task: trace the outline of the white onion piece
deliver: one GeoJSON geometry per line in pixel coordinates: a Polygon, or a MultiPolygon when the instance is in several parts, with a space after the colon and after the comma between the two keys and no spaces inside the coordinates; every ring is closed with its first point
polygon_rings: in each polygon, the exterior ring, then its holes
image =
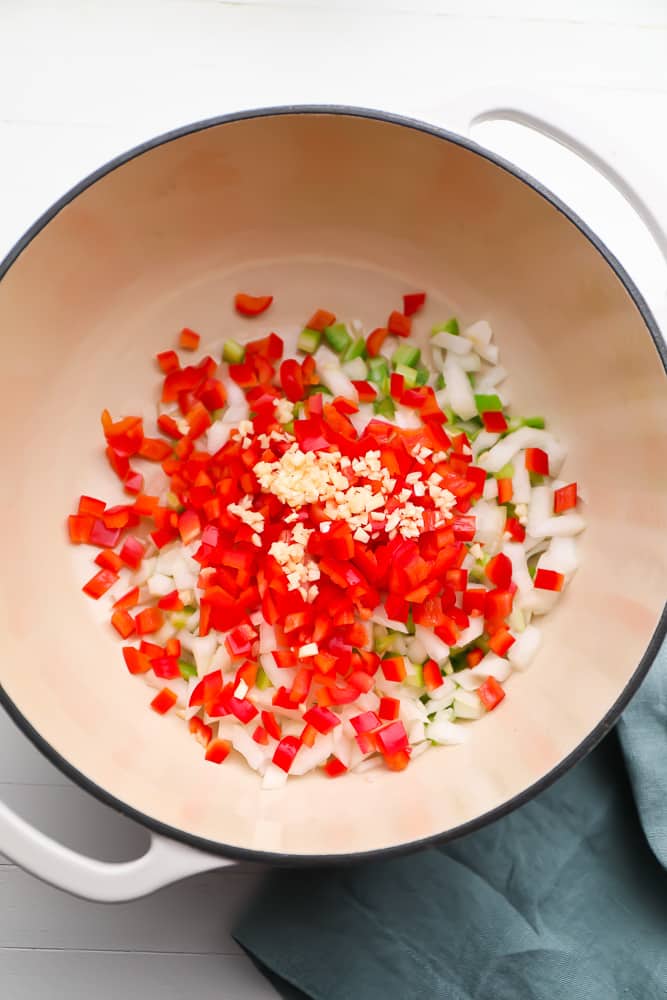
{"type": "Polygon", "coordinates": [[[523,606],[522,602],[524,597],[533,592],[533,583],[528,568],[526,557],[526,552],[523,544],[515,542],[506,542],[502,548],[502,552],[510,559],[512,566],[512,578],[517,587],[520,599],[519,603],[523,606]]]}
{"type": "Polygon", "coordinates": [[[477,409],[472,388],[466,374],[451,353],[448,353],[444,364],[443,370],[450,407],[463,419],[469,419],[477,415],[477,409]]]}
{"type": "Polygon", "coordinates": [[[566,538],[576,536],[586,528],[586,522],[582,515],[573,512],[556,516],[552,516],[541,521],[530,523],[530,533],[537,538],[557,537],[566,538]]]}
{"type": "Polygon", "coordinates": [[[481,367],[481,362],[479,356],[473,353],[462,355],[457,355],[457,360],[462,370],[468,373],[476,373],[480,371],[481,367]]]}
{"type": "Polygon", "coordinates": [[[441,331],[431,337],[431,344],[438,347],[446,350],[458,355],[468,355],[471,351],[471,342],[459,335],[451,334],[445,331],[441,331]]]}
{"type": "Polygon", "coordinates": [[[415,636],[421,643],[429,657],[440,663],[449,657],[449,646],[445,643],[432,631],[421,625],[415,625],[415,636]]]}
{"type": "Polygon", "coordinates": [[[284,787],[288,778],[288,774],[281,768],[276,765],[271,761],[267,766],[262,781],[262,790],[273,791],[278,790],[284,787]]]}
{"type": "Polygon", "coordinates": [[[156,570],[157,560],[156,556],[148,559],[143,559],[139,567],[132,576],[132,580],[135,585],[140,586],[144,584],[156,570]]]}
{"type": "Polygon", "coordinates": [[[471,674],[482,681],[491,676],[495,678],[498,682],[503,683],[509,676],[511,672],[511,665],[508,660],[499,656],[490,650],[477,665],[471,670],[471,674]]]}
{"type": "Polygon", "coordinates": [[[467,719],[479,719],[484,713],[484,709],[478,696],[475,692],[458,689],[454,700],[453,707],[456,717],[467,719]]]}
{"type": "Polygon", "coordinates": [[[482,615],[475,615],[470,617],[470,623],[468,627],[460,632],[457,641],[457,646],[463,647],[476,639],[483,634],[484,628],[484,621],[482,615]]]}
{"type": "Polygon", "coordinates": [[[304,744],[300,748],[295,757],[290,770],[290,774],[297,775],[303,775],[321,765],[324,764],[333,751],[333,738],[331,733],[324,735],[318,735],[312,747],[309,747],[304,744]]]}
{"type": "Polygon", "coordinates": [[[147,581],[147,587],[148,591],[151,595],[160,597],[171,593],[174,589],[174,582],[173,577],[158,573],[154,573],[147,581]]]}
{"type": "Polygon", "coordinates": [[[377,769],[384,765],[383,758],[379,755],[375,755],[373,756],[364,758],[354,769],[358,774],[377,769]]]}
{"type": "Polygon", "coordinates": [[[422,427],[422,422],[416,411],[411,408],[397,405],[393,421],[395,425],[403,429],[418,429],[422,427]]]}
{"type": "Polygon", "coordinates": [[[525,670],[529,666],[537,652],[541,644],[541,633],[539,629],[532,625],[527,625],[524,631],[515,637],[515,641],[509,649],[507,655],[509,661],[514,668],[520,670],[525,670]]]}
{"type": "Polygon", "coordinates": [[[490,504],[480,499],[473,509],[476,520],[475,540],[486,545],[498,545],[505,527],[506,515],[506,508],[502,505],[490,504]]]}
{"type": "Polygon", "coordinates": [[[401,633],[408,634],[408,629],[405,623],[389,619],[383,605],[379,605],[373,612],[369,620],[372,622],[401,633]]]}
{"type": "Polygon", "coordinates": [[[218,670],[220,670],[224,672],[230,669],[232,665],[232,658],[223,641],[218,646],[211,660],[208,673],[218,670]]]}
{"type": "Polygon", "coordinates": [[[536,537],[542,536],[542,532],[533,530],[534,526],[548,520],[553,509],[553,491],[549,485],[544,485],[533,488],[530,501],[528,507],[527,529],[528,533],[536,537]]]}
{"type": "Polygon", "coordinates": [[[444,366],[445,356],[445,352],[440,348],[435,345],[431,344],[431,349],[433,361],[433,367],[438,371],[442,371],[444,366]]]}
{"type": "Polygon", "coordinates": [[[534,588],[530,593],[521,598],[521,607],[530,611],[535,615],[543,615],[548,613],[553,609],[559,598],[559,593],[554,591],[545,590],[540,588],[534,588]]]}
{"type": "Polygon", "coordinates": [[[277,648],[278,645],[274,628],[275,627],[261,620],[259,630],[259,654],[268,653],[277,648]]]}
{"type": "Polygon", "coordinates": [[[490,343],[493,335],[491,325],[485,320],[479,320],[469,326],[463,330],[463,336],[468,339],[477,347],[486,345],[490,343]]]}
{"type": "Polygon", "coordinates": [[[465,742],[467,735],[463,727],[445,719],[440,720],[436,719],[426,727],[426,738],[442,745],[456,745],[465,742]]]}
{"type": "Polygon", "coordinates": [[[499,357],[499,348],[493,344],[484,345],[480,344],[476,348],[477,352],[479,356],[493,365],[497,364],[499,357]]]}
{"type": "Polygon", "coordinates": [[[321,381],[335,396],[342,396],[355,402],[358,402],[358,393],[352,382],[342,370],[337,359],[336,364],[331,366],[318,364],[318,369],[321,381]]]}
{"type": "Polygon", "coordinates": [[[532,490],[529,473],[525,465],[525,452],[519,452],[516,457],[513,463],[514,472],[513,477],[513,500],[514,504],[526,504],[530,503],[532,490]]]}
{"type": "Polygon", "coordinates": [[[491,432],[482,429],[471,445],[471,449],[475,457],[476,457],[496,444],[500,438],[500,434],[491,432]]]}
{"type": "Polygon", "coordinates": [[[358,435],[362,435],[371,418],[370,411],[364,407],[371,404],[360,404],[361,408],[358,412],[347,414],[346,415],[356,430],[358,435]]]}
{"type": "Polygon", "coordinates": [[[423,721],[416,720],[409,726],[408,733],[408,740],[410,744],[422,743],[425,739],[425,726],[423,721]]]}
{"type": "Polygon", "coordinates": [[[497,499],[498,495],[498,481],[492,477],[485,481],[483,489],[483,499],[488,500],[497,499]]]}
{"type": "MultiPolygon", "coordinates": [[[[470,692],[475,690],[482,684],[483,678],[477,676],[473,674],[470,668],[465,668],[455,674],[455,683],[466,692],[470,692]]],[[[458,690],[455,695],[454,700],[459,696],[458,690]]]]}
{"type": "Polygon", "coordinates": [[[456,686],[450,675],[442,678],[442,684],[432,692],[429,693],[430,699],[424,707],[427,716],[435,712],[438,712],[450,705],[455,695],[456,690],[456,686]]]}
{"type": "Polygon", "coordinates": [[[572,537],[556,537],[551,540],[548,548],[540,557],[537,563],[537,567],[561,573],[569,577],[578,569],[579,561],[576,543],[572,537]]]}
{"type": "Polygon", "coordinates": [[[356,381],[362,381],[366,379],[368,373],[368,369],[362,357],[357,357],[343,365],[342,369],[345,375],[350,379],[356,381]]]}
{"type": "Polygon", "coordinates": [[[292,687],[296,674],[296,667],[278,667],[271,652],[260,653],[260,663],[272,684],[276,688],[283,686],[289,689],[292,687]]]}
{"type": "Polygon", "coordinates": [[[476,380],[476,389],[478,393],[486,393],[494,389],[509,376],[507,370],[502,365],[497,365],[488,368],[479,375],[476,380]]]}
{"type": "Polygon", "coordinates": [[[213,422],[206,432],[206,449],[210,455],[214,455],[226,444],[230,436],[231,431],[234,425],[233,423],[219,420],[213,422]]]}
{"type": "Polygon", "coordinates": [[[213,632],[205,636],[194,636],[191,641],[190,645],[197,669],[198,675],[201,677],[209,672],[211,663],[218,644],[218,636],[213,632]]]}
{"type": "Polygon", "coordinates": [[[427,652],[422,642],[417,637],[406,641],[406,652],[412,661],[418,663],[423,663],[428,657],[427,652]]]}
{"type": "Polygon", "coordinates": [[[563,446],[547,431],[529,427],[522,427],[500,440],[488,453],[480,458],[480,463],[484,468],[493,473],[498,471],[513,460],[519,451],[529,447],[536,447],[545,451],[549,457],[550,471],[552,475],[558,472],[564,460],[566,452],[563,446]]]}

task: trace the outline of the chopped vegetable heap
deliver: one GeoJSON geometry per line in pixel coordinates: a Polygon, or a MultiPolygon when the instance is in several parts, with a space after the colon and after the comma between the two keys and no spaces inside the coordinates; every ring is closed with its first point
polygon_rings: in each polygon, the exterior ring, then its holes
{"type": "MultiPolygon", "coordinates": [[[[296,356],[284,357],[284,341],[273,332],[247,343],[225,341],[221,365],[210,355],[185,365],[173,349],[156,356],[164,377],[157,426],[161,436],[146,436],[142,417],[102,418],[108,462],[133,501],[114,505],[84,495],[69,522],[70,541],[95,546],[98,571],[82,588],[93,599],[112,596],[111,625],[123,639],[126,668],[159,689],[150,706],[159,714],[177,711],[212,762],[221,764],[234,749],[263,777],[264,788],[279,788],[289,775],[321,768],[331,777],[381,765],[399,772],[433,743],[454,744],[466,738],[465,721],[479,718],[502,702],[509,673],[528,666],[541,641],[532,617],[549,611],[578,565],[574,537],[583,529],[575,484],[556,479],[566,454],[539,418],[509,417],[497,351],[488,322],[477,322],[461,332],[456,318],[432,328],[425,358],[410,337],[414,315],[425,307],[425,293],[411,293],[384,325],[363,336],[360,322],[343,323],[323,308],[315,312],[296,340],[296,356]],[[145,493],[144,474],[157,484],[145,493]]],[[[274,299],[238,293],[234,305],[242,317],[259,317],[274,299]]],[[[181,350],[198,351],[200,335],[187,328],[178,336],[181,350]]]]}

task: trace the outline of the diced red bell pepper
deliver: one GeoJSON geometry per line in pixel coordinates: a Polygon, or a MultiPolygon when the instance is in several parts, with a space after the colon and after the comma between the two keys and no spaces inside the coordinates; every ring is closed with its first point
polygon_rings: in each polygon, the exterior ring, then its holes
{"type": "Polygon", "coordinates": [[[402,721],[397,720],[380,729],[376,734],[377,743],[380,750],[383,754],[388,755],[394,754],[409,748],[408,736],[402,721]]]}
{"type": "Polygon", "coordinates": [[[484,614],[487,620],[500,623],[511,613],[513,600],[513,595],[511,591],[495,589],[486,593],[484,614]]]}
{"type": "Polygon", "coordinates": [[[204,723],[202,719],[197,716],[193,716],[189,721],[189,730],[201,745],[206,748],[212,739],[212,728],[204,723]]]}
{"type": "Polygon", "coordinates": [[[405,338],[409,336],[411,331],[411,319],[402,313],[394,310],[390,315],[387,324],[389,333],[405,338]]]}
{"type": "Polygon", "coordinates": [[[364,754],[374,753],[377,749],[377,742],[375,738],[375,734],[369,731],[363,731],[355,735],[355,739],[360,750],[364,754]]]}
{"type": "Polygon", "coordinates": [[[403,295],[403,301],[404,305],[403,312],[406,317],[410,317],[423,307],[426,299],[426,295],[423,291],[416,293],[408,293],[403,295]]]}
{"type": "Polygon", "coordinates": [[[321,332],[327,327],[332,326],[336,320],[335,314],[323,309],[318,309],[310,318],[306,324],[307,328],[321,332]]]}
{"type": "Polygon", "coordinates": [[[410,758],[410,749],[400,750],[393,754],[385,754],[384,759],[385,763],[388,768],[393,771],[401,771],[407,768],[410,758]]]}
{"type": "Polygon", "coordinates": [[[140,591],[137,585],[123,595],[114,603],[113,608],[116,610],[124,610],[126,611],[136,606],[139,602],[140,591]]]}
{"type": "Polygon", "coordinates": [[[237,293],[234,300],[236,311],[243,316],[252,317],[256,316],[266,311],[273,301],[273,296],[269,295],[259,296],[254,296],[244,293],[237,293]]]}
{"type": "Polygon", "coordinates": [[[199,515],[192,509],[183,511],[179,516],[178,523],[178,528],[181,539],[184,545],[187,545],[194,541],[201,533],[201,523],[199,515]]]}
{"type": "Polygon", "coordinates": [[[548,569],[538,568],[534,578],[534,588],[557,592],[561,591],[565,582],[565,578],[563,574],[548,569]]]}
{"type": "Polygon", "coordinates": [[[150,703],[150,707],[157,713],[163,715],[170,711],[177,702],[177,697],[175,693],[168,688],[163,688],[150,703]]]}
{"type": "Polygon", "coordinates": [[[512,500],[513,494],[513,482],[511,478],[502,478],[497,481],[498,491],[498,504],[504,504],[508,503],[512,500]]]}
{"type": "Polygon", "coordinates": [[[508,428],[508,423],[502,411],[488,411],[482,412],[481,417],[485,430],[491,433],[504,433],[508,428]]]}
{"type": "Polygon", "coordinates": [[[256,742],[261,745],[268,745],[269,741],[269,735],[264,727],[260,725],[257,725],[252,734],[252,739],[256,742]]]}
{"type": "Polygon", "coordinates": [[[164,679],[173,679],[180,676],[180,671],[177,657],[166,655],[157,657],[151,659],[151,665],[155,676],[164,679]]]}
{"type": "Polygon", "coordinates": [[[156,359],[161,370],[165,375],[172,371],[180,368],[180,362],[178,356],[174,350],[167,350],[157,354],[156,359]]]}
{"type": "Polygon", "coordinates": [[[174,590],[158,599],[158,608],[167,611],[181,611],[184,606],[182,600],[180,599],[178,590],[174,590]]]}
{"type": "Polygon", "coordinates": [[[226,759],[231,751],[232,747],[231,741],[220,739],[210,740],[207,746],[205,754],[205,760],[216,764],[220,764],[226,759]]]}
{"type": "Polygon", "coordinates": [[[514,541],[523,542],[526,536],[526,527],[520,523],[517,518],[511,517],[512,518],[507,518],[505,528],[508,532],[514,541]]]}
{"type": "Polygon", "coordinates": [[[481,701],[487,711],[493,710],[505,697],[505,692],[500,683],[493,676],[489,676],[477,690],[477,694],[481,701]]]}
{"type": "Polygon", "coordinates": [[[94,518],[89,515],[78,515],[69,515],[68,520],[68,528],[70,541],[75,544],[84,544],[89,542],[93,526],[95,522],[94,518]]]}
{"type": "Polygon", "coordinates": [[[279,668],[287,668],[296,666],[297,660],[296,653],[292,650],[274,650],[272,653],[274,660],[279,668]]]}
{"type": "Polygon", "coordinates": [[[398,718],[400,707],[400,700],[391,697],[385,696],[380,699],[378,714],[381,719],[387,721],[394,721],[398,718]]]}
{"type": "Polygon", "coordinates": [[[205,406],[199,401],[184,415],[190,429],[189,434],[190,438],[194,440],[201,436],[212,424],[211,416],[205,406]]]}
{"type": "Polygon", "coordinates": [[[368,337],[366,342],[367,352],[370,357],[375,357],[379,355],[383,345],[389,334],[389,330],[386,328],[375,328],[368,337]]]}
{"type": "Polygon", "coordinates": [[[305,394],[304,389],[304,379],[301,365],[294,359],[287,359],[280,365],[279,375],[281,386],[288,400],[295,402],[303,399],[305,394]]]}
{"type": "Polygon", "coordinates": [[[92,544],[102,548],[114,548],[120,538],[121,528],[117,527],[113,528],[108,528],[101,519],[95,519],[92,525],[88,541],[92,544]]]}
{"type": "Polygon", "coordinates": [[[125,540],[119,554],[122,561],[128,566],[133,569],[137,569],[142,561],[147,546],[134,536],[128,536],[125,540]]]}
{"type": "Polygon", "coordinates": [[[337,777],[347,772],[348,768],[335,756],[331,756],[323,767],[329,777],[337,777]]]}
{"type": "Polygon", "coordinates": [[[400,656],[386,658],[381,660],[380,666],[386,680],[401,682],[406,678],[406,670],[403,657],[400,656]]]}
{"type": "Polygon", "coordinates": [[[194,331],[188,328],[183,328],[179,335],[179,346],[183,349],[193,351],[199,347],[200,341],[200,335],[194,331]]]}
{"type": "Polygon", "coordinates": [[[576,482],[562,487],[554,491],[554,513],[559,514],[576,507],[577,499],[577,486],[576,482]]]}
{"type": "Polygon", "coordinates": [[[122,567],[122,561],[117,553],[110,549],[104,549],[99,552],[94,561],[98,565],[103,568],[118,572],[122,567]]]}
{"type": "Polygon", "coordinates": [[[271,737],[277,740],[281,740],[281,728],[273,713],[267,710],[263,710],[261,713],[262,724],[271,737]]]}
{"type": "Polygon", "coordinates": [[[148,656],[135,647],[129,646],[124,646],[123,651],[124,659],[129,672],[132,674],[139,674],[148,672],[151,668],[151,661],[148,656]]]}
{"type": "Polygon", "coordinates": [[[129,493],[135,495],[140,494],[144,486],[144,477],[140,472],[130,469],[129,473],[125,476],[123,483],[124,489],[129,493]]]}
{"type": "Polygon", "coordinates": [[[462,605],[463,609],[467,614],[472,615],[478,614],[482,616],[485,612],[486,605],[487,591],[481,588],[471,588],[463,592],[462,605]]]}
{"type": "Polygon", "coordinates": [[[549,461],[548,454],[540,448],[527,448],[525,452],[525,467],[530,472],[541,475],[549,475],[549,461]]]}
{"type": "Polygon", "coordinates": [[[368,381],[353,381],[353,384],[358,394],[360,403],[366,403],[373,402],[377,396],[377,389],[368,381]]]}
{"type": "Polygon", "coordinates": [[[375,712],[371,711],[367,711],[356,716],[350,718],[350,722],[357,733],[365,733],[378,728],[381,724],[381,720],[375,712]]]}
{"type": "Polygon", "coordinates": [[[443,680],[439,665],[432,659],[428,659],[423,666],[423,678],[426,689],[430,692],[435,690],[442,686],[443,680]]]}
{"type": "Polygon", "coordinates": [[[490,559],[485,568],[485,572],[487,577],[494,585],[497,589],[505,590],[509,588],[512,578],[512,564],[508,556],[501,552],[490,559]]]}
{"type": "Polygon", "coordinates": [[[124,610],[115,610],[111,617],[111,624],[121,636],[125,639],[135,632],[136,628],[134,621],[129,613],[124,610]]]}
{"type": "Polygon", "coordinates": [[[325,707],[314,706],[305,712],[303,717],[305,722],[314,727],[319,733],[326,734],[332,731],[341,721],[339,717],[329,709],[325,707]]]}
{"type": "Polygon", "coordinates": [[[468,668],[473,668],[479,664],[483,658],[484,654],[480,648],[476,647],[466,652],[466,660],[468,668]]]}
{"type": "Polygon", "coordinates": [[[275,751],[272,759],[273,763],[284,771],[289,772],[295,757],[301,746],[301,742],[299,738],[294,736],[285,736],[280,741],[275,751]]]}
{"type": "Polygon", "coordinates": [[[457,541],[472,541],[476,530],[476,519],[474,515],[456,515],[450,523],[457,541]]]}
{"type": "Polygon", "coordinates": [[[398,402],[402,400],[405,390],[405,380],[403,375],[393,372],[390,377],[390,393],[393,399],[398,402]]]}
{"type": "Polygon", "coordinates": [[[505,626],[502,626],[493,633],[489,639],[489,648],[499,656],[504,656],[516,640],[505,626]]]}
{"type": "Polygon", "coordinates": [[[77,513],[80,515],[91,515],[97,518],[102,517],[107,506],[104,501],[84,495],[82,495],[79,501],[77,513]]]}
{"type": "Polygon", "coordinates": [[[164,622],[164,617],[162,611],[157,608],[147,608],[137,614],[135,618],[136,629],[139,635],[153,634],[161,628],[164,622]]]}
{"type": "Polygon", "coordinates": [[[108,591],[117,581],[119,577],[115,572],[107,569],[102,569],[92,577],[82,588],[84,593],[96,600],[108,591]]]}

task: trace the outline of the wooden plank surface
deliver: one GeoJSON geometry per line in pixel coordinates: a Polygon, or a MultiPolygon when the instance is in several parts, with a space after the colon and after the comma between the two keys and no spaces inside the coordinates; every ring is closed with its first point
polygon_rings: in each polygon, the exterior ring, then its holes
{"type": "MultiPolygon", "coordinates": [[[[289,102],[333,102],[380,107],[441,121],[442,107],[458,93],[497,82],[554,91],[602,121],[623,141],[664,162],[667,146],[664,124],[667,107],[667,4],[662,0],[504,0],[358,0],[116,0],[4,0],[0,5],[0,257],[51,201],[101,163],[143,139],[177,125],[238,108],[289,102]]],[[[235,916],[263,877],[260,866],[239,866],[196,877],[136,902],[112,906],[83,902],[40,883],[0,856],[0,996],[14,1000],[115,1000],[119,997],[165,1000],[262,1000],[276,995],[230,938],[235,916]]],[[[45,761],[0,712],[0,798],[45,831],[78,850],[111,862],[139,856],[146,845],[146,832],[85,795],[45,761]]],[[[603,194],[587,173],[530,139],[487,125],[482,141],[520,162],[564,197],[602,233],[635,275],[655,286],[664,281],[664,267],[643,232],[615,195],[603,194]]]]}

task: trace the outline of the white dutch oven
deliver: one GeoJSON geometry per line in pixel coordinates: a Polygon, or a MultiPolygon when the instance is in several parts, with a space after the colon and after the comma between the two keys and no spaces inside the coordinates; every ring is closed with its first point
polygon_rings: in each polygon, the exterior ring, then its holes
{"type": "Polygon", "coordinates": [[[510,117],[552,134],[595,164],[631,200],[665,250],[666,230],[644,199],[652,193],[639,173],[603,159],[560,118],[497,102],[483,114],[449,117],[459,135],[390,115],[344,108],[282,108],[226,116],[160,137],[106,165],[63,198],[36,223],[0,267],[0,326],[4,340],[0,404],[4,443],[1,697],[6,710],[43,753],[84,788],[148,827],[153,833],[150,850],[139,861],[111,865],[83,857],[50,840],[0,805],[0,850],[43,879],[93,900],[134,898],[186,875],[246,857],[277,863],[342,861],[404,850],[474,830],[526,801],[583,756],[609,730],[645,674],[665,632],[664,604],[667,576],[667,388],[664,351],[655,317],[617,261],[566,207],[523,173],[463,138],[471,118],[510,117]],[[241,287],[269,289],[277,295],[271,319],[277,330],[298,324],[308,301],[371,319],[407,288],[426,287],[434,317],[452,308],[465,319],[488,318],[494,327],[520,412],[542,411],[569,446],[569,468],[585,486],[589,526],[582,543],[583,566],[558,610],[546,623],[544,648],[530,672],[514,679],[503,707],[477,724],[465,746],[429,751],[402,774],[351,775],[335,783],[314,775],[294,780],[280,793],[261,792],[256,776],[238,762],[212,768],[179,721],[148,712],[145,688],[124,671],[117,644],[80,595],[81,570],[65,537],[63,520],[79,492],[108,492],[109,478],[99,451],[99,409],[131,413],[144,401],[151,376],[147,362],[186,323],[216,337],[232,332],[231,295],[241,287]]]}

